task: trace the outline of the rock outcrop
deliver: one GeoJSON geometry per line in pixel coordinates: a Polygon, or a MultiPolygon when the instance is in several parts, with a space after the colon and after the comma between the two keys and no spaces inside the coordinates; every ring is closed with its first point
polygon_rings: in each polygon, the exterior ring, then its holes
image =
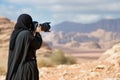
{"type": "Polygon", "coordinates": [[[12,21],[7,18],[1,17],[0,18],[0,47],[4,48],[8,48],[8,43],[10,36],[11,33],[13,29],[13,27],[15,24],[16,23],[12,21]]]}
{"type": "Polygon", "coordinates": [[[11,22],[11,20],[7,18],[3,17],[0,16],[0,24],[6,24],[11,22]]]}
{"type": "Polygon", "coordinates": [[[70,65],[62,65],[50,68],[44,68],[46,67],[40,68],[40,80],[120,80],[120,43],[118,44],[117,44],[110,49],[108,50],[104,53],[103,54],[99,59],[99,60],[92,62],[78,64],[70,65]]]}

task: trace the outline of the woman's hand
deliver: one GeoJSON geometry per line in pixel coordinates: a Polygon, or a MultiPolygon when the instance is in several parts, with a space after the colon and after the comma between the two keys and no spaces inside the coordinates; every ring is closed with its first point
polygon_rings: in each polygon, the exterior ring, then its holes
{"type": "Polygon", "coordinates": [[[41,27],[39,23],[37,27],[36,26],[36,31],[34,32],[41,32],[41,30],[42,32],[41,27]]]}
{"type": "Polygon", "coordinates": [[[39,24],[36,28],[36,29],[33,33],[34,37],[36,34],[36,32],[41,32],[42,30],[41,31],[41,26],[39,24]]]}

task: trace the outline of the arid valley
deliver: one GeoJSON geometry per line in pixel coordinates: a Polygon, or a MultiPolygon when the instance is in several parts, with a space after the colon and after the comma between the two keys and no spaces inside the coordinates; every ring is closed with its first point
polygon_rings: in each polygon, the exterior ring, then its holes
{"type": "MultiPolygon", "coordinates": [[[[98,43],[83,43],[85,44],[76,45],[79,43],[75,41],[70,41],[74,43],[67,42],[64,46],[64,42],[61,44],[54,45],[53,47],[49,46],[47,42],[43,44],[42,48],[37,51],[37,58],[38,62],[42,59],[39,58],[44,58],[40,56],[44,56],[46,57],[50,56],[55,50],[61,50],[64,54],[66,56],[71,57],[77,62],[74,64],[65,64],[50,66],[46,67],[42,66],[41,68],[38,63],[39,68],[39,74],[40,80],[120,80],[120,43],[118,39],[116,42],[112,42],[112,43],[109,47],[108,43],[103,44],[106,45],[108,47],[102,46],[105,48],[100,48],[98,44],[98,43]]],[[[15,22],[9,20],[9,19],[2,17],[0,19],[0,80],[5,80],[5,78],[7,67],[8,54],[9,38],[11,33],[13,29],[13,24],[14,26],[15,22]]],[[[43,60],[48,60],[50,59],[46,58],[42,60],[45,61],[43,60]]],[[[99,43],[103,43],[102,40],[99,43]]],[[[61,41],[57,41],[55,42],[59,42],[61,41]]],[[[64,37],[66,36],[61,36],[64,37]]]]}

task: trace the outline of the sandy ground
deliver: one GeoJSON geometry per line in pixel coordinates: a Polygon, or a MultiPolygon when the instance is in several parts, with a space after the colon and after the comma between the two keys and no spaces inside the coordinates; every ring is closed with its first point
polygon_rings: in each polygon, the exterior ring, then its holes
{"type": "Polygon", "coordinates": [[[99,57],[107,50],[103,49],[87,49],[73,48],[61,46],[56,46],[53,48],[61,49],[63,52],[64,50],[64,52],[66,56],[70,56],[74,57],[77,61],[77,63],[86,62],[94,61],[98,59],[99,59],[99,57]]]}
{"type": "MultiPolygon", "coordinates": [[[[108,68],[109,70],[109,67],[105,68],[104,68],[104,64],[101,65],[101,64],[97,62],[97,59],[101,56],[104,51],[105,50],[89,50],[68,48],[60,47],[56,47],[58,50],[58,48],[64,51],[66,56],[72,56],[76,59],[79,64],[69,65],[61,65],[53,67],[43,67],[39,69],[40,76],[40,80],[120,80],[120,72],[111,71],[107,71],[108,68]],[[102,69],[98,69],[97,71],[97,66],[99,66],[99,64],[103,67],[102,69]]],[[[0,64],[5,65],[3,66],[0,65],[0,67],[5,68],[6,68],[7,62],[7,58],[8,50],[3,48],[4,49],[0,48],[0,52],[3,54],[0,54],[0,64]]],[[[0,80],[5,80],[5,75],[1,75],[0,78],[0,80]]]]}

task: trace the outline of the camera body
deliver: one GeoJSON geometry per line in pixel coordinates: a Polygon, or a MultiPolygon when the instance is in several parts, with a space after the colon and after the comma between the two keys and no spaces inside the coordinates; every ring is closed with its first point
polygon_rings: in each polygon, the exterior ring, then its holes
{"type": "Polygon", "coordinates": [[[36,21],[33,21],[34,28],[34,32],[38,26],[39,24],[41,26],[41,30],[45,32],[50,32],[50,27],[51,29],[50,22],[47,22],[40,24],[36,21]]]}

